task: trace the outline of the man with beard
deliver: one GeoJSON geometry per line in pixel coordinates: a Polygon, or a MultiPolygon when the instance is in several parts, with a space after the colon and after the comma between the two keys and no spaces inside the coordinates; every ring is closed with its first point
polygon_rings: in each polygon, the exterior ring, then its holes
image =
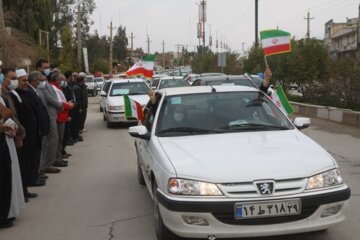
{"type": "MultiPolygon", "coordinates": [[[[41,149],[41,138],[39,133],[38,122],[34,110],[31,106],[30,102],[24,91],[27,85],[28,79],[27,73],[24,69],[16,70],[16,74],[18,81],[18,87],[14,90],[11,91],[11,96],[18,112],[19,120],[21,124],[25,129],[26,133],[26,136],[23,141],[23,147],[18,150],[18,155],[21,173],[22,178],[25,201],[28,202],[28,199],[37,197],[37,194],[28,192],[28,188],[30,184],[32,171],[37,167],[36,152],[41,149]]],[[[38,184],[35,186],[41,186],[45,185],[45,179],[38,184]]]]}

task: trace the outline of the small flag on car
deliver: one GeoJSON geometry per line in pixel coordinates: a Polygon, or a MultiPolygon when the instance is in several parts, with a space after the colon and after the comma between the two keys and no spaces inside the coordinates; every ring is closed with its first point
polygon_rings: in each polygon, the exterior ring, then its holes
{"type": "Polygon", "coordinates": [[[140,121],[142,121],[144,118],[142,105],[128,96],[126,95],[124,96],[125,110],[125,115],[127,119],[131,118],[135,118],[139,120],[140,121]]]}
{"type": "Polygon", "coordinates": [[[292,106],[288,100],[284,91],[282,87],[280,86],[279,86],[276,91],[277,92],[272,93],[271,97],[274,103],[288,116],[295,112],[295,111],[292,106]]]}

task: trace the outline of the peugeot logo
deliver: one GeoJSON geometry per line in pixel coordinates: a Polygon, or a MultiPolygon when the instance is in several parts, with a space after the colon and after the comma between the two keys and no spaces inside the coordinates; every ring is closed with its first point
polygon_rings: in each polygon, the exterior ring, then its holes
{"type": "Polygon", "coordinates": [[[273,193],[274,189],[274,183],[272,182],[263,182],[259,183],[256,183],[257,187],[259,191],[262,195],[269,195],[273,193]]]}

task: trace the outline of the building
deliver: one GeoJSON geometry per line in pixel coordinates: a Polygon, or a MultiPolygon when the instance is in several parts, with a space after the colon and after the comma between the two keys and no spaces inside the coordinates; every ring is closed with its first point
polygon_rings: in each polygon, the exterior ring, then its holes
{"type": "Polygon", "coordinates": [[[331,56],[335,58],[339,56],[343,56],[350,55],[355,56],[358,49],[358,40],[357,36],[358,28],[358,18],[353,18],[351,19],[347,19],[346,22],[338,23],[333,22],[333,20],[328,21],[325,25],[325,36],[324,43],[328,46],[329,50],[331,56]]]}

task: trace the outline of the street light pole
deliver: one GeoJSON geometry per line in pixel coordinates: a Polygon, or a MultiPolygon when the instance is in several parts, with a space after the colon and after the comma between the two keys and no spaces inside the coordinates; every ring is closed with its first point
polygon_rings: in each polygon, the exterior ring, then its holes
{"type": "Polygon", "coordinates": [[[81,50],[82,46],[81,31],[81,17],[80,4],[81,2],[78,3],[77,20],[77,56],[78,70],[81,71],[82,69],[82,65],[81,50]]]}
{"type": "Polygon", "coordinates": [[[259,46],[258,33],[258,0],[255,0],[255,46],[257,47],[259,46]]]}

